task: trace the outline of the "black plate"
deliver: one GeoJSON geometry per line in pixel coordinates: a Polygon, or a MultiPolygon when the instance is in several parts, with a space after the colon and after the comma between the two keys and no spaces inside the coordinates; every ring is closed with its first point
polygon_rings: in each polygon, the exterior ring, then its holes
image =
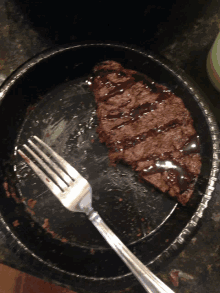
{"type": "Polygon", "coordinates": [[[0,108],[1,138],[1,154],[0,158],[1,174],[1,211],[2,228],[8,236],[9,245],[26,262],[66,284],[74,284],[74,286],[103,292],[103,286],[108,290],[123,288],[131,285],[135,280],[125,265],[105,242],[83,213],[72,213],[65,209],[16,153],[17,147],[21,147],[31,135],[37,135],[52,147],[81,173],[91,183],[93,190],[93,206],[109,226],[140,260],[154,270],[160,268],[166,259],[171,257],[174,253],[195,229],[211,196],[218,173],[218,130],[213,118],[196,86],[188,79],[182,71],[172,66],[166,61],[152,54],[118,45],[89,45],[69,46],[47,51],[27,62],[14,73],[2,86],[0,94],[2,101],[0,108]],[[107,148],[99,142],[96,132],[96,120],[94,99],[85,82],[95,64],[103,60],[117,60],[126,67],[144,73],[159,83],[165,85],[184,101],[194,120],[194,125],[200,138],[202,163],[201,173],[196,184],[193,198],[187,206],[183,207],[148,184],[140,183],[135,173],[128,167],[121,164],[116,168],[109,165],[107,148]],[[50,225],[45,231],[42,227],[46,218],[50,225]],[[30,200],[37,200],[33,209],[29,209],[30,200]],[[7,189],[5,182],[11,186],[5,192],[3,185],[7,189]],[[12,223],[20,223],[16,228],[12,223]]]}

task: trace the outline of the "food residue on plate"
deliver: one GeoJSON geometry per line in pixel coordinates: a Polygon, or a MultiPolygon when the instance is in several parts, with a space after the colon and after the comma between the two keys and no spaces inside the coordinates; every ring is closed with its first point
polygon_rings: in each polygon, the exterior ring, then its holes
{"type": "Polygon", "coordinates": [[[42,228],[44,228],[47,232],[51,234],[54,239],[57,235],[55,232],[50,230],[50,228],[49,219],[45,218],[47,219],[44,219],[44,225],[43,223],[42,228]]]}
{"type": "Polygon", "coordinates": [[[35,212],[28,207],[26,207],[26,209],[31,215],[35,215],[35,212]]]}
{"type": "Polygon", "coordinates": [[[16,227],[20,225],[19,221],[17,220],[16,220],[12,223],[14,227],[16,227]]]}
{"type": "Polygon", "coordinates": [[[94,249],[90,249],[90,254],[94,255],[95,254],[95,250],[94,249]]]}
{"type": "Polygon", "coordinates": [[[27,203],[30,208],[33,209],[37,202],[37,200],[29,199],[27,203]]]}
{"type": "Polygon", "coordinates": [[[8,197],[10,197],[10,193],[8,189],[8,183],[6,181],[3,183],[3,187],[5,190],[7,198],[8,197]]]}
{"type": "Polygon", "coordinates": [[[47,218],[45,219],[44,220],[44,225],[43,223],[42,228],[44,228],[48,233],[52,235],[52,237],[58,239],[62,242],[64,243],[68,242],[68,239],[65,238],[60,236],[56,233],[50,229],[49,219],[47,218]]]}
{"type": "Polygon", "coordinates": [[[6,195],[8,198],[12,197],[15,201],[18,204],[24,201],[24,198],[21,198],[17,197],[15,190],[13,187],[9,186],[8,182],[7,182],[5,177],[5,182],[3,184],[3,188],[5,189],[6,195]],[[10,192],[9,190],[10,188],[10,192]]]}
{"type": "Polygon", "coordinates": [[[29,115],[31,111],[32,111],[37,107],[35,106],[32,105],[28,106],[28,107],[26,111],[26,115],[29,115]]]}
{"type": "Polygon", "coordinates": [[[62,237],[61,242],[65,243],[69,241],[65,238],[63,238],[62,237]]]}

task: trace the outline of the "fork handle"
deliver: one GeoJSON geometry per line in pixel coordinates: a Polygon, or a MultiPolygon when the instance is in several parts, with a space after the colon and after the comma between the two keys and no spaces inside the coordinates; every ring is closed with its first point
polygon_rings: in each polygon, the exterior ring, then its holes
{"type": "Polygon", "coordinates": [[[138,259],[121,241],[104,222],[100,216],[95,210],[89,215],[89,219],[105,239],[108,243],[115,251],[118,255],[124,262],[142,285],[147,292],[152,293],[175,293],[169,287],[158,278],[138,259]]]}

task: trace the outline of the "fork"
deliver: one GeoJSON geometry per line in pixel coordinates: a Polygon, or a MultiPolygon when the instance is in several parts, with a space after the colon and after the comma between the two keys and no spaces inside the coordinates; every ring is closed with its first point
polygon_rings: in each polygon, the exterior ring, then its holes
{"type": "Polygon", "coordinates": [[[89,183],[78,171],[40,139],[36,136],[33,136],[33,139],[28,139],[30,147],[25,144],[23,146],[28,152],[45,170],[47,174],[44,173],[23,151],[19,149],[18,152],[25,161],[33,170],[59,200],[67,209],[73,212],[84,212],[88,217],[88,218],[118,255],[124,262],[142,285],[147,292],[152,293],[175,293],[171,289],[158,278],[133,254],[121,241],[105,223],[100,216],[92,207],[92,189],[89,183]],[[37,144],[32,141],[34,139],[39,144],[37,144]]]}

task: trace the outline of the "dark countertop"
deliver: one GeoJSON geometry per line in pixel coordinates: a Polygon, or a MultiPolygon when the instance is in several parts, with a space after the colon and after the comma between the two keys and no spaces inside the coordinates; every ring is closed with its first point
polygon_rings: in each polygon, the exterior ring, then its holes
{"type": "MultiPolygon", "coordinates": [[[[86,20],[79,16],[82,8],[76,8],[80,11],[68,18],[66,24],[68,28],[72,25],[72,29],[67,29],[63,23],[64,8],[59,11],[55,9],[55,16],[48,18],[48,11],[42,10],[42,6],[34,7],[35,3],[31,1],[22,2],[21,11],[18,7],[19,0],[7,1],[0,0],[0,83],[14,70],[25,61],[47,48],[67,42],[81,42],[85,40],[104,41],[113,41],[136,45],[140,47],[157,51],[171,61],[186,71],[198,84],[207,96],[207,101],[220,124],[220,95],[213,87],[208,79],[206,71],[206,63],[207,55],[215,38],[218,34],[220,22],[220,4],[219,0],[205,1],[181,1],[169,2],[151,1],[139,10],[135,9],[134,14],[140,13],[139,24],[141,28],[140,34],[130,26],[115,22],[110,30],[106,24],[105,35],[97,31],[98,24],[94,21],[91,25],[84,25],[86,20]],[[39,16],[39,11],[42,11],[43,17],[39,16]],[[119,32],[114,34],[116,27],[119,32]],[[56,23],[57,18],[60,25],[56,23]]],[[[159,277],[176,292],[186,293],[193,292],[205,293],[210,292],[219,293],[220,280],[220,180],[217,184],[216,190],[199,228],[191,240],[184,248],[180,254],[158,273],[159,277]],[[170,276],[175,276],[174,280],[170,276]]],[[[3,233],[0,232],[0,262],[59,285],[66,285],[53,279],[53,276],[44,276],[39,272],[35,271],[20,260],[7,248],[3,233]]],[[[135,293],[144,291],[139,285],[135,286],[124,291],[135,293]]],[[[85,14],[88,22],[93,18],[89,14],[85,14]]],[[[83,290],[77,290],[78,293],[86,292],[83,290]]],[[[105,24],[108,22],[108,16],[105,24]]],[[[70,288],[74,290],[74,286],[70,288]]]]}

